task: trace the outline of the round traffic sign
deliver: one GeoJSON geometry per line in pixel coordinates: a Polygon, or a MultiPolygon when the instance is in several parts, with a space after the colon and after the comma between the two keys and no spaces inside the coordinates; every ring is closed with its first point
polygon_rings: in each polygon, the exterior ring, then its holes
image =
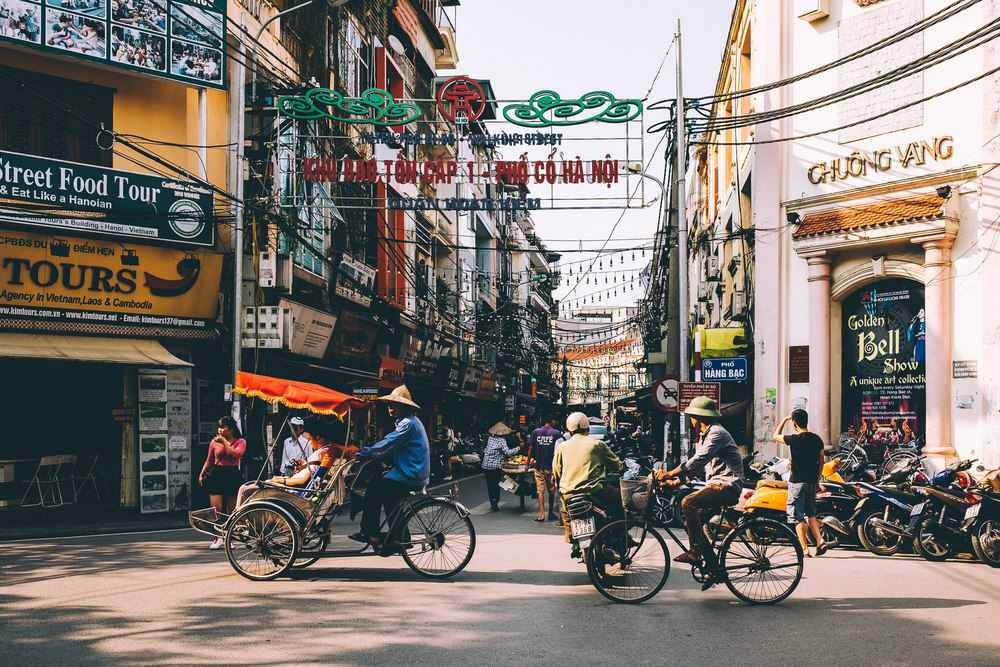
{"type": "Polygon", "coordinates": [[[666,375],[655,381],[652,387],[652,400],[655,406],[661,410],[669,412],[677,411],[678,407],[678,388],[679,378],[674,375],[666,375]]]}

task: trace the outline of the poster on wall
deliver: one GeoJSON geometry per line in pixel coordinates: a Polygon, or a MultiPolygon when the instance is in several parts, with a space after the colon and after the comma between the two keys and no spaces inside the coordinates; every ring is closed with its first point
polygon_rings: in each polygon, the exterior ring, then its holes
{"type": "Polygon", "coordinates": [[[167,415],[167,371],[163,369],[139,369],[137,394],[139,410],[139,468],[140,508],[142,513],[168,511],[167,491],[168,448],[167,415]]]}
{"type": "Polygon", "coordinates": [[[200,0],[189,2],[182,0],[0,0],[0,16],[4,19],[0,28],[0,40],[23,46],[171,79],[191,85],[225,89],[225,39],[226,3],[219,1],[200,0]]]}
{"type": "Polygon", "coordinates": [[[922,445],[925,437],[926,375],[924,285],[905,279],[889,279],[866,286],[844,300],[842,308],[842,431],[853,437],[878,459],[888,447],[922,445]]]}
{"type": "Polygon", "coordinates": [[[170,511],[185,510],[190,509],[191,495],[191,468],[192,400],[191,368],[176,368],[168,370],[166,378],[167,432],[168,463],[187,457],[187,466],[169,465],[167,479],[168,507],[170,511]]]}

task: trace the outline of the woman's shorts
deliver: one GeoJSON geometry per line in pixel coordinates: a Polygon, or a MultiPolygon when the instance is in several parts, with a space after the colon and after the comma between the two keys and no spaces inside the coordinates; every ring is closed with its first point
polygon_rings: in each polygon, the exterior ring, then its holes
{"type": "Polygon", "coordinates": [[[205,488],[210,495],[218,495],[230,497],[236,496],[240,487],[243,483],[243,477],[238,466],[215,466],[212,471],[206,484],[205,488]]]}

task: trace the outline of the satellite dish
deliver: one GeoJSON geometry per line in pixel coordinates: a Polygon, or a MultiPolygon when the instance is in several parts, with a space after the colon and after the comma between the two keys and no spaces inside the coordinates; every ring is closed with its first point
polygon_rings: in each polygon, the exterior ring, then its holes
{"type": "Polygon", "coordinates": [[[390,35],[388,38],[388,43],[394,52],[401,55],[405,54],[405,48],[400,40],[394,35],[390,35]]]}

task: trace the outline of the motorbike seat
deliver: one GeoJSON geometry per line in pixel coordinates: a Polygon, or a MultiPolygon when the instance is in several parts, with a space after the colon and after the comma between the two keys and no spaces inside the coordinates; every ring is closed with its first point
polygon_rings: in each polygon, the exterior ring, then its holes
{"type": "Polygon", "coordinates": [[[757,489],[765,487],[767,488],[784,489],[788,489],[788,483],[784,481],[780,480],[759,480],[757,484],[757,489]]]}

